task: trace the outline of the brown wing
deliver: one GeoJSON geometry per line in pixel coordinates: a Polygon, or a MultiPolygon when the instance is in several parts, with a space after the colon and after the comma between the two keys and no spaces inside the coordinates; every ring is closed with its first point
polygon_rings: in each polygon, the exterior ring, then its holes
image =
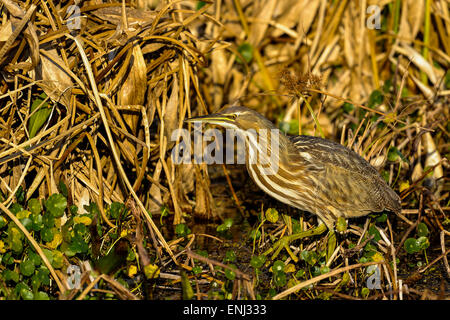
{"type": "Polygon", "coordinates": [[[314,168],[314,175],[316,182],[317,197],[319,197],[346,217],[352,217],[361,216],[373,212],[378,212],[387,209],[396,212],[401,211],[400,199],[396,193],[388,186],[377,170],[355,152],[337,143],[317,137],[307,136],[294,136],[289,138],[294,144],[299,155],[303,157],[303,161],[311,164],[311,168],[314,168]]]}

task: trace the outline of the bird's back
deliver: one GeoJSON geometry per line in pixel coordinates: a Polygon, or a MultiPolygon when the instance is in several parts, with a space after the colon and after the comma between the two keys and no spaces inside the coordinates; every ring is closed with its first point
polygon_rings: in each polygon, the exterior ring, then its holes
{"type": "Polygon", "coordinates": [[[390,188],[375,168],[355,152],[335,142],[317,137],[300,135],[289,137],[295,147],[290,152],[290,161],[298,161],[303,163],[306,169],[310,171],[316,185],[315,190],[315,196],[323,202],[322,208],[326,208],[345,217],[356,217],[365,215],[371,212],[379,212],[385,209],[396,212],[401,212],[400,197],[390,188]]]}

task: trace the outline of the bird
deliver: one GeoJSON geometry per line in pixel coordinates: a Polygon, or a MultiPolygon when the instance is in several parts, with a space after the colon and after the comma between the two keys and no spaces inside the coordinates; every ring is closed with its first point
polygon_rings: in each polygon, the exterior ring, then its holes
{"type": "Polygon", "coordinates": [[[234,105],[224,107],[215,113],[185,119],[188,123],[199,122],[217,125],[235,130],[245,139],[246,165],[248,173],[258,187],[277,200],[300,210],[312,213],[318,217],[319,223],[317,227],[282,238],[263,255],[273,253],[273,260],[284,247],[295,261],[297,260],[290,250],[288,245],[294,240],[321,234],[328,229],[335,241],[334,229],[337,221],[341,216],[345,219],[365,216],[373,212],[391,211],[399,214],[401,210],[401,199],[373,166],[354,151],[336,142],[318,137],[303,135],[286,135],[278,130],[275,125],[255,110],[241,106],[234,105]],[[270,149],[264,157],[272,156],[272,160],[255,158],[257,154],[264,156],[260,149],[262,141],[268,149],[272,148],[268,140],[277,141],[277,154],[270,149]],[[268,174],[266,168],[269,161],[277,161],[276,170],[268,174]]]}

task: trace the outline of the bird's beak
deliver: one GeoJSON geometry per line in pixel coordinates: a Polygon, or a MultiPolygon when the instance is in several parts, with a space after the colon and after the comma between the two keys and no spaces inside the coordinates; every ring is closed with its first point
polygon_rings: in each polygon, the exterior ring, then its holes
{"type": "Polygon", "coordinates": [[[228,124],[234,124],[235,122],[235,118],[233,115],[229,115],[218,113],[215,113],[207,115],[189,118],[183,121],[188,123],[197,122],[208,123],[221,125],[228,124]]]}

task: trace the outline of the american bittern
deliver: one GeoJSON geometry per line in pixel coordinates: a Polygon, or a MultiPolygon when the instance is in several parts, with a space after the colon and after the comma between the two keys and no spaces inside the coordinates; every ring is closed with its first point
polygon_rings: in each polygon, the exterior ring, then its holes
{"type": "MultiPolygon", "coordinates": [[[[386,183],[374,167],[353,151],[335,142],[312,136],[287,136],[279,132],[273,124],[257,112],[245,107],[233,106],[224,108],[217,113],[188,119],[187,122],[202,122],[215,124],[228,128],[233,128],[245,138],[247,170],[250,176],[260,188],[274,198],[295,208],[315,214],[321,222],[318,227],[283,238],[264,254],[275,252],[272,259],[279,253],[282,248],[286,248],[289,254],[296,260],[289,248],[288,244],[293,240],[323,233],[328,228],[333,236],[334,226],[339,217],[352,218],[364,216],[372,212],[378,212],[389,210],[398,213],[401,209],[400,198],[386,183]],[[270,154],[277,163],[277,170],[268,175],[260,160],[254,161],[256,153],[265,156],[261,151],[261,139],[270,140],[272,136],[267,136],[266,132],[278,133],[278,154],[274,155],[270,150],[265,154],[270,154]],[[264,136],[260,133],[265,129],[264,136]]],[[[263,141],[266,146],[270,148],[271,144],[263,141]]]]}

